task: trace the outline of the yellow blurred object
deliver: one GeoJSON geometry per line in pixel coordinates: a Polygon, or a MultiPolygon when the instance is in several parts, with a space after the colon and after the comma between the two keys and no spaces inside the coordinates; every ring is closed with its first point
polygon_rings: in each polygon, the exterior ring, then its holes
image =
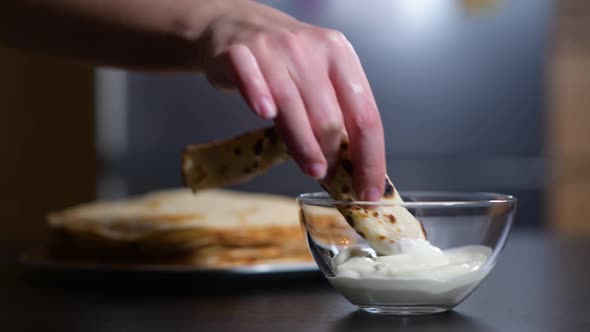
{"type": "Polygon", "coordinates": [[[590,234],[590,222],[587,217],[588,213],[587,200],[590,194],[590,114],[590,2],[585,0],[557,0],[557,14],[553,40],[553,48],[549,64],[548,89],[550,96],[550,108],[549,117],[551,169],[554,173],[550,184],[548,197],[549,221],[551,228],[561,233],[575,235],[590,234]]]}

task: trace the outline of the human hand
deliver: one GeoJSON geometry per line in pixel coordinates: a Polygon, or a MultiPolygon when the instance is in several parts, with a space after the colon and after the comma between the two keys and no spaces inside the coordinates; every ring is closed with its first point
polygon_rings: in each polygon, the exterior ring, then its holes
{"type": "Polygon", "coordinates": [[[215,86],[227,89],[237,88],[252,110],[260,117],[274,120],[293,158],[305,173],[317,179],[324,178],[337,158],[343,133],[348,133],[352,156],[354,187],[361,200],[378,200],[383,192],[385,173],[385,159],[383,129],[378,109],[359,59],[352,46],[342,33],[304,23],[276,10],[255,1],[228,1],[228,5],[210,24],[203,40],[202,65],[208,79],[215,86]]]}

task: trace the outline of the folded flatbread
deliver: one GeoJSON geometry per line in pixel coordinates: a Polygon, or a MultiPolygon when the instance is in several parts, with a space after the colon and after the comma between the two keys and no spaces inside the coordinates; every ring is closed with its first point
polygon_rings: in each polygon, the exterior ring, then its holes
{"type": "MultiPolygon", "coordinates": [[[[287,149],[274,127],[260,129],[228,140],[213,143],[188,145],[183,156],[183,173],[186,186],[197,192],[205,188],[218,187],[242,182],[261,174],[274,165],[288,158],[287,149]]],[[[354,192],[352,179],[354,172],[347,138],[344,135],[340,148],[339,159],[328,178],[319,182],[334,200],[345,201],[337,207],[340,212],[357,233],[367,240],[373,249],[379,254],[386,255],[396,252],[396,243],[402,238],[425,239],[426,235],[421,223],[400,204],[404,202],[388,177],[385,178],[385,191],[380,205],[346,203],[358,201],[359,196],[354,192]]]]}

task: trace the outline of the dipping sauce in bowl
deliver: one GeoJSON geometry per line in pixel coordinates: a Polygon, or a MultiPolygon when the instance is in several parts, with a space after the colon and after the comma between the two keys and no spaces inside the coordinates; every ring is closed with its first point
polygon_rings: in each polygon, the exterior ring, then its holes
{"type": "MultiPolygon", "coordinates": [[[[353,304],[364,310],[375,313],[396,314],[421,314],[447,311],[461,303],[478,287],[492,269],[507,239],[516,208],[516,199],[510,195],[471,193],[446,193],[416,192],[409,195],[412,202],[400,203],[421,222],[427,235],[427,239],[402,238],[393,243],[389,254],[378,255],[368,242],[350,227],[337,210],[344,204],[355,204],[362,207],[363,202],[344,202],[332,201],[324,194],[303,194],[299,198],[301,221],[310,250],[316,262],[333,287],[353,304]]],[[[372,203],[365,209],[374,209],[377,203],[372,203]]]]}

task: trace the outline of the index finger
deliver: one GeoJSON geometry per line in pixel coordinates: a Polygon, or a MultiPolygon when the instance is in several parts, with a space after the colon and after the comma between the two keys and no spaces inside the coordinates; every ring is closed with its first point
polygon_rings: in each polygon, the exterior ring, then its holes
{"type": "Polygon", "coordinates": [[[386,169],[384,136],[381,118],[369,84],[358,58],[351,48],[352,55],[333,61],[330,75],[342,110],[345,124],[349,137],[352,156],[353,170],[353,183],[355,187],[355,191],[361,200],[372,201],[379,200],[383,193],[386,169]]]}

